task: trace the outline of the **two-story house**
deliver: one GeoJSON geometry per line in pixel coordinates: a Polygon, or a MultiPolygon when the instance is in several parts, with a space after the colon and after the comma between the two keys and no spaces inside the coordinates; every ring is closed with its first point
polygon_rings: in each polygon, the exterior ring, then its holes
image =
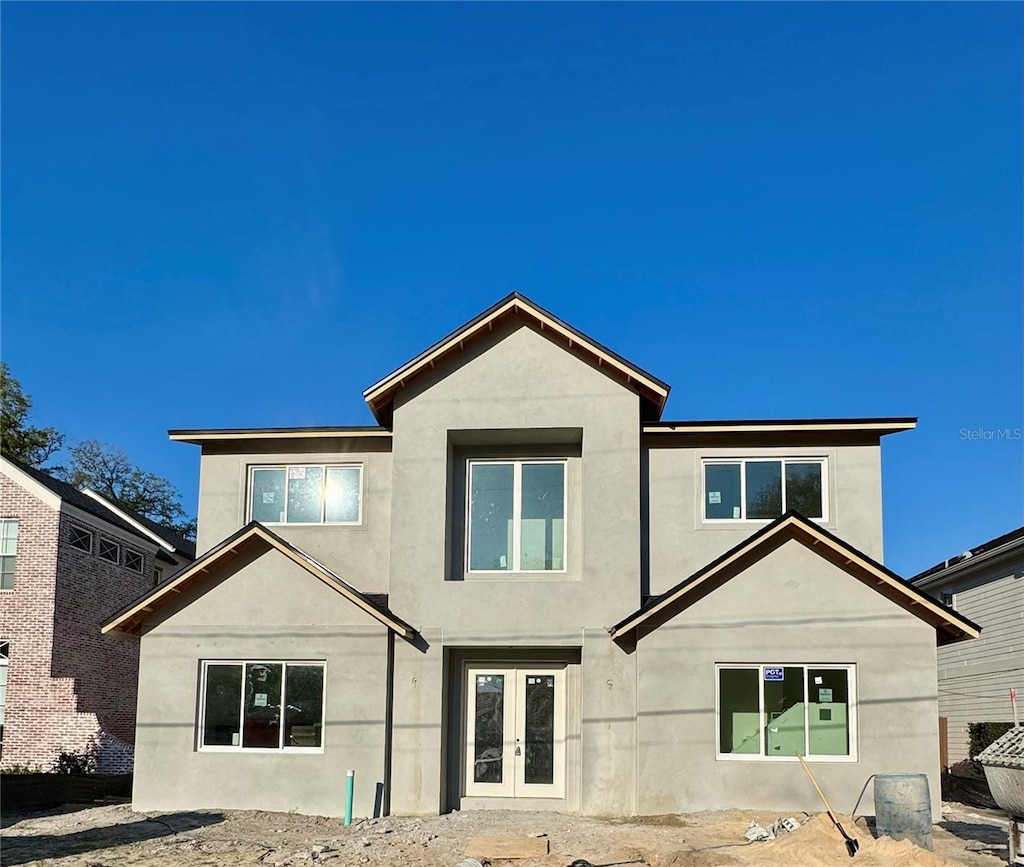
{"type": "Polygon", "coordinates": [[[484,807],[546,808],[590,814],[650,814],[752,805],[815,810],[819,804],[795,756],[802,752],[837,803],[851,805],[870,773],[913,771],[929,773],[937,810],[936,645],[975,637],[976,625],[917,590],[882,565],[880,438],[916,426],[907,418],[776,421],[662,421],[669,386],[518,294],[510,295],[366,390],[376,427],[171,431],[172,439],[202,446],[198,546],[205,553],[190,567],[112,618],[104,629],[141,635],[135,809],[253,808],[337,815],[343,810],[346,770],[356,770],[356,812],[426,813],[484,807]]]}
{"type": "Polygon", "coordinates": [[[24,766],[48,769],[61,752],[81,753],[93,749],[101,773],[131,771],[134,738],[139,644],[120,635],[100,635],[100,627],[111,611],[151,589],[163,575],[170,576],[195,557],[192,543],[92,491],[80,490],[37,469],[0,457],[0,728],[3,767],[24,766]]]}
{"type": "Polygon", "coordinates": [[[1015,690],[1024,706],[1024,526],[936,564],[910,579],[914,585],[981,625],[985,631],[978,641],[940,647],[938,653],[938,714],[946,720],[947,764],[952,765],[969,758],[969,724],[977,722],[1013,722],[1010,691],[1015,690]]]}

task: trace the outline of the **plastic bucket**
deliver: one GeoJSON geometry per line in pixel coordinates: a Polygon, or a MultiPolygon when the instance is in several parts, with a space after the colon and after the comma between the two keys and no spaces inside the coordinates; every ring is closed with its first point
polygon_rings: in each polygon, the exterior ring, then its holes
{"type": "Polygon", "coordinates": [[[889,836],[897,840],[906,839],[925,849],[932,850],[932,815],[928,779],[925,774],[902,773],[898,774],[876,775],[874,781],[874,799],[877,836],[889,836]]]}

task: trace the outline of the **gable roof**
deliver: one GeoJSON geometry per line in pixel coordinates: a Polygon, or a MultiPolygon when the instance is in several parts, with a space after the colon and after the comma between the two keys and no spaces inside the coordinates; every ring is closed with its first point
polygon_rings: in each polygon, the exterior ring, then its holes
{"type": "Polygon", "coordinates": [[[933,599],[887,568],[795,511],[790,511],[758,531],[711,563],[665,592],[648,600],[639,609],[608,630],[613,638],[622,638],[645,624],[650,630],[657,627],[788,541],[795,540],[935,627],[939,645],[980,636],[981,628],[952,609],[933,599]]]}
{"type": "Polygon", "coordinates": [[[942,581],[954,570],[959,574],[972,569],[995,558],[1011,553],[1016,549],[1024,549],[1024,527],[1020,527],[990,540],[933,566],[908,579],[918,586],[930,585],[942,581]]]}
{"type": "Polygon", "coordinates": [[[201,581],[243,550],[255,546],[265,546],[264,553],[275,549],[386,626],[406,639],[415,638],[416,630],[391,612],[387,605],[386,596],[364,594],[327,567],[258,522],[252,521],[196,560],[114,615],[100,630],[104,633],[115,631],[130,634],[138,634],[149,615],[189,587],[201,581]]]}
{"type": "Polygon", "coordinates": [[[161,525],[149,518],[135,511],[121,505],[86,487],[81,493],[95,500],[161,546],[172,553],[178,553],[190,560],[194,560],[196,552],[195,544],[180,534],[161,525]]]}
{"type": "Polygon", "coordinates": [[[3,461],[44,487],[63,501],[123,531],[152,543],[152,538],[137,527],[133,526],[101,502],[87,495],[70,484],[54,477],[43,471],[24,464],[5,455],[3,461]]]}
{"type": "Polygon", "coordinates": [[[670,386],[576,329],[519,293],[514,292],[463,325],[364,391],[363,396],[377,420],[384,426],[390,426],[395,395],[415,378],[463,350],[467,344],[490,332],[496,324],[512,317],[519,317],[528,325],[543,333],[572,353],[599,367],[604,372],[641,396],[642,419],[653,420],[659,419],[667,400],[670,386]]]}

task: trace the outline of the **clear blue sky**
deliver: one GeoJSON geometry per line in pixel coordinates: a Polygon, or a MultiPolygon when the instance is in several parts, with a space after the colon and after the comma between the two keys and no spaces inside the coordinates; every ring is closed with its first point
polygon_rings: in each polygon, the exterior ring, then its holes
{"type": "Polygon", "coordinates": [[[35,422],[118,444],[144,468],[170,477],[195,509],[199,449],[166,441],[167,428],[371,423],[361,389],[512,289],[525,294],[673,385],[666,419],[919,415],[920,429],[884,442],[886,560],[905,575],[1022,524],[1022,441],[964,441],[959,431],[1022,427],[1022,6],[1018,4],[658,4],[652,5],[4,4],[2,11],[2,354],[35,402],[35,422]]]}

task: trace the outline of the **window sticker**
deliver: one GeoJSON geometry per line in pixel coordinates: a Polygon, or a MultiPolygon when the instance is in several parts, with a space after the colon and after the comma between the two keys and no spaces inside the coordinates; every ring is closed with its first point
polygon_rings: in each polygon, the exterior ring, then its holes
{"type": "Polygon", "coordinates": [[[255,693],[255,701],[254,703],[256,707],[266,707],[268,695],[264,693],[255,693]]]}
{"type": "Polygon", "coordinates": [[[830,688],[819,688],[819,703],[831,703],[833,699],[833,690],[830,688]]]}
{"type": "Polygon", "coordinates": [[[721,504],[721,491],[708,491],[708,504],[721,504]]]}
{"type": "Polygon", "coordinates": [[[784,681],[784,668],[780,667],[765,667],[764,672],[764,681],[784,681]]]}
{"type": "Polygon", "coordinates": [[[275,500],[275,492],[263,492],[262,499],[263,504],[273,504],[275,500]]]}
{"type": "Polygon", "coordinates": [[[294,466],[288,469],[288,479],[304,480],[306,477],[306,466],[294,466]]]}
{"type": "Polygon", "coordinates": [[[741,510],[739,506],[733,506],[733,518],[736,519],[740,518],[741,516],[740,512],[741,510]]]}
{"type": "Polygon", "coordinates": [[[820,686],[823,682],[823,677],[821,676],[815,676],[814,678],[814,682],[816,686],[820,686]]]}

